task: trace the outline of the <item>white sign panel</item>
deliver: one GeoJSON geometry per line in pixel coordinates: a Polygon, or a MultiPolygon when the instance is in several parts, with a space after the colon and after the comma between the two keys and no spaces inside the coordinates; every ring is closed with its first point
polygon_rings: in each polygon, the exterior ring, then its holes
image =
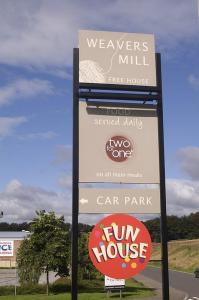
{"type": "Polygon", "coordinates": [[[0,241],[0,256],[13,256],[14,252],[14,245],[13,241],[0,241]]]}
{"type": "Polygon", "coordinates": [[[157,113],[155,109],[147,110],[143,109],[111,108],[105,108],[87,107],[86,102],[80,102],[79,148],[80,146],[79,157],[79,182],[103,182],[126,183],[159,183],[159,154],[158,131],[158,124],[157,113]]]}
{"type": "Polygon", "coordinates": [[[160,193],[159,188],[155,189],[106,189],[84,188],[79,188],[79,213],[138,213],[151,214],[156,213],[160,214],[160,193]]]}
{"type": "Polygon", "coordinates": [[[112,288],[117,287],[124,287],[125,285],[125,279],[116,279],[106,276],[105,277],[105,287],[114,287],[112,288]]]}
{"type": "Polygon", "coordinates": [[[117,84],[122,85],[152,86],[156,86],[156,73],[155,54],[154,35],[148,34],[127,33],[102,31],[91,31],[83,30],[79,32],[79,81],[85,83],[117,84]]]}

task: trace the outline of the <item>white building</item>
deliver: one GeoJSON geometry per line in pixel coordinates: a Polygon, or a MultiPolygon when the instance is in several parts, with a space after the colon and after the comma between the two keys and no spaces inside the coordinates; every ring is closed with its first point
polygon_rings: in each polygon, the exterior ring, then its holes
{"type": "Polygon", "coordinates": [[[14,232],[4,231],[0,231],[0,268],[8,268],[15,267],[16,265],[16,259],[17,251],[22,241],[28,236],[29,232],[14,232]]]}

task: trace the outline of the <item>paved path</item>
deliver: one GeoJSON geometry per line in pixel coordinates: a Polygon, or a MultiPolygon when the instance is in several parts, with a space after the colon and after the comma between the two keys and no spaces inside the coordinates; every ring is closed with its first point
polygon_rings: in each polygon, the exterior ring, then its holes
{"type": "MultiPolygon", "coordinates": [[[[137,275],[135,278],[137,281],[142,282],[145,286],[156,289],[155,290],[156,296],[152,297],[148,298],[150,297],[143,299],[142,297],[142,300],[162,300],[162,286],[161,282],[159,282],[143,275],[137,275]]],[[[170,287],[170,300],[183,300],[185,299],[186,293],[175,289],[170,287]]]]}
{"type": "MultiPolygon", "coordinates": [[[[0,286],[13,285],[19,285],[18,282],[18,278],[16,276],[16,270],[14,269],[0,269],[0,286]]],[[[55,277],[56,273],[54,272],[50,272],[49,275],[49,282],[52,283],[59,277],[55,277]]],[[[43,273],[40,278],[39,281],[40,284],[46,284],[46,274],[43,273]]]]}
{"type": "Polygon", "coordinates": [[[18,284],[18,282],[16,278],[16,270],[14,269],[0,269],[0,286],[5,286],[18,284]]]}
{"type": "MultiPolygon", "coordinates": [[[[186,295],[187,296],[187,300],[190,299],[199,300],[199,278],[194,278],[194,275],[192,274],[180,272],[170,270],[169,272],[170,286],[170,296],[172,300],[176,298],[172,298],[177,296],[177,294],[182,295],[184,295],[184,300],[186,295]]],[[[152,288],[154,284],[154,286],[159,294],[160,293],[161,293],[162,286],[161,281],[161,270],[158,268],[147,267],[137,278],[139,278],[139,276],[143,276],[143,281],[147,286],[147,282],[152,288]]]]}

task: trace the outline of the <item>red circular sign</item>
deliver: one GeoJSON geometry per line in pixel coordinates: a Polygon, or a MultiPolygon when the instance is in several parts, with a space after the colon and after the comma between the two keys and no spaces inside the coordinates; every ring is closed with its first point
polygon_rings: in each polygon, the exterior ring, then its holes
{"type": "Polygon", "coordinates": [[[106,153],[110,159],[116,162],[122,162],[126,160],[132,156],[133,149],[132,144],[128,138],[121,136],[113,136],[107,141],[106,146],[106,153]]]}
{"type": "Polygon", "coordinates": [[[149,233],[144,224],[132,216],[121,214],[114,214],[103,219],[97,224],[95,226],[90,234],[89,243],[89,254],[92,262],[98,271],[110,277],[118,279],[125,279],[133,277],[145,268],[150,258],[152,246],[151,245],[151,239],[149,233]]]}

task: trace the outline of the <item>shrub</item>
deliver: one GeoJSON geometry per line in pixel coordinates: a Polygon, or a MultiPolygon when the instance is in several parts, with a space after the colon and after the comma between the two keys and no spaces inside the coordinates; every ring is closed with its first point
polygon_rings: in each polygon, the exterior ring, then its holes
{"type": "MultiPolygon", "coordinates": [[[[17,286],[17,295],[45,294],[46,292],[46,285],[32,284],[23,284],[25,285],[17,286]]],[[[50,285],[50,292],[54,294],[64,293],[72,291],[71,290],[71,280],[65,277],[61,278],[58,278],[54,283],[50,285]]],[[[103,280],[80,280],[78,284],[78,290],[81,291],[85,291],[90,292],[95,291],[103,291],[104,286],[103,284],[103,280]]],[[[10,295],[14,295],[15,290],[15,286],[0,286],[0,295],[3,296],[10,295]]]]}
{"type": "Polygon", "coordinates": [[[59,278],[54,282],[56,283],[51,284],[50,287],[50,292],[54,293],[55,294],[69,292],[71,291],[71,280],[64,277],[60,278],[59,278]]]}
{"type": "Polygon", "coordinates": [[[14,295],[15,290],[14,286],[0,286],[0,295],[3,296],[10,295],[14,295]]]}

